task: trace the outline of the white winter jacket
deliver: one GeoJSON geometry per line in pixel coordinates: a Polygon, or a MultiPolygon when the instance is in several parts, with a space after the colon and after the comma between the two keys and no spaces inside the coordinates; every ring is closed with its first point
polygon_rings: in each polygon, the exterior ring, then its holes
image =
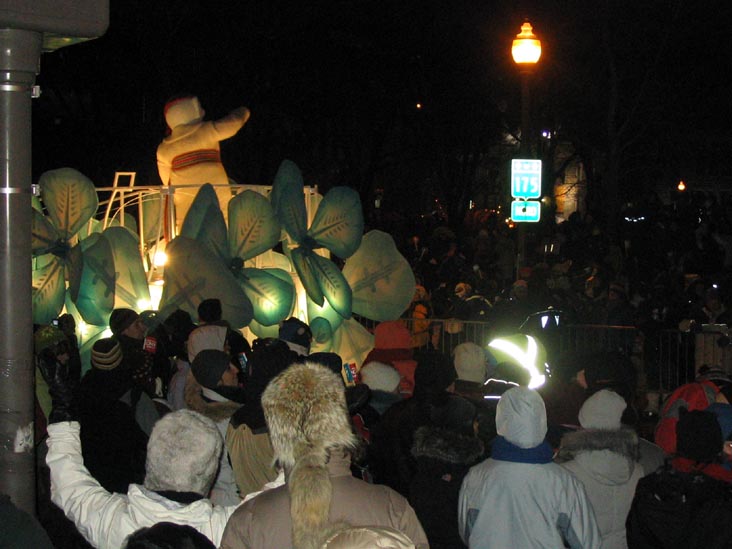
{"type": "Polygon", "coordinates": [[[458,509],[458,522],[461,538],[471,549],[562,548],[565,542],[572,548],[599,548],[601,540],[591,504],[582,485],[573,475],[556,463],[551,462],[551,449],[547,447],[549,460],[530,461],[531,455],[541,448],[546,432],[546,415],[543,401],[537,393],[522,387],[516,387],[503,394],[497,408],[496,423],[498,434],[515,447],[514,455],[496,459],[496,444],[494,443],[494,456],[471,468],[461,487],[458,509]]]}
{"type": "Polygon", "coordinates": [[[213,506],[207,498],[188,504],[177,503],[135,484],[130,485],[126,495],[108,492],[92,477],[84,466],[79,435],[80,427],[78,422],[60,422],[48,426],[48,452],[46,461],[50,469],[52,501],[61,508],[89,543],[98,548],[119,549],[130,534],[143,527],[148,527],[162,521],[191,526],[206,536],[218,547],[228,519],[236,507],[213,506]]]}

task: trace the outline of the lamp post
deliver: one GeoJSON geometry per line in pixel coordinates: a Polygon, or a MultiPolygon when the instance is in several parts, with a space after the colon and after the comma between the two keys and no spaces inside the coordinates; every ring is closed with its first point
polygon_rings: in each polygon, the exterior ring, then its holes
{"type": "MultiPolygon", "coordinates": [[[[521,104],[520,153],[522,158],[527,158],[531,153],[528,136],[530,132],[529,114],[530,110],[530,95],[529,80],[535,66],[541,56],[541,41],[534,35],[532,25],[526,20],[521,27],[521,31],[513,41],[511,51],[514,62],[517,64],[521,78],[521,104]]],[[[524,223],[518,223],[518,236],[517,279],[519,270],[525,261],[525,230],[524,223]]]]}
{"type": "Polygon", "coordinates": [[[530,96],[529,87],[529,79],[533,71],[534,67],[541,57],[541,41],[534,35],[532,25],[527,21],[521,25],[521,31],[513,41],[512,48],[512,55],[514,62],[518,65],[521,78],[521,144],[520,148],[522,153],[527,154],[530,152],[528,143],[529,125],[530,96]]]}

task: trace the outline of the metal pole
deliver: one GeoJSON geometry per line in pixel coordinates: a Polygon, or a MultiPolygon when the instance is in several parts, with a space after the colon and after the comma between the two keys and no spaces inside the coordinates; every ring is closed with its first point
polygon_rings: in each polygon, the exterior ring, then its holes
{"type": "MultiPolygon", "coordinates": [[[[530,131],[529,127],[530,99],[529,81],[530,73],[527,69],[520,69],[521,81],[521,131],[520,148],[519,150],[521,158],[527,158],[530,153],[529,135],[530,131]]],[[[519,269],[526,264],[526,224],[521,221],[518,225],[518,234],[517,267],[516,278],[519,279],[519,269]]]]}
{"type": "Polygon", "coordinates": [[[32,339],[31,209],[31,109],[32,89],[37,72],[41,50],[42,35],[37,32],[14,29],[0,29],[0,146],[2,153],[2,166],[0,170],[0,304],[0,493],[8,494],[16,505],[30,514],[35,514],[35,469],[33,431],[34,423],[34,369],[32,339]]]}

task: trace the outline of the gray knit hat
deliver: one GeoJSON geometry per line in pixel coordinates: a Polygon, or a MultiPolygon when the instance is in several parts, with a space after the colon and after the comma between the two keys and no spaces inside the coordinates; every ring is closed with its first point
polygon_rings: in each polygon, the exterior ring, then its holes
{"type": "Polygon", "coordinates": [[[156,491],[192,492],[206,496],[215,479],[223,446],[223,440],[217,426],[211,419],[191,410],[183,409],[166,415],[156,422],[149,439],[147,449],[146,474],[144,482],[145,488],[156,491]]]}

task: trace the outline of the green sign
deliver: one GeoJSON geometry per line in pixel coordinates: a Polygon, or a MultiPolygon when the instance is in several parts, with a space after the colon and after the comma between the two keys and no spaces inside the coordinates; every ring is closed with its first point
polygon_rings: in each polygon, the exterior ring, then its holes
{"type": "Polygon", "coordinates": [[[541,181],[542,161],[530,159],[512,159],[511,170],[511,194],[513,198],[526,199],[541,198],[541,181]]]}
{"type": "Polygon", "coordinates": [[[511,217],[514,222],[538,222],[540,219],[541,205],[541,201],[536,201],[514,200],[511,205],[511,217]]]}

